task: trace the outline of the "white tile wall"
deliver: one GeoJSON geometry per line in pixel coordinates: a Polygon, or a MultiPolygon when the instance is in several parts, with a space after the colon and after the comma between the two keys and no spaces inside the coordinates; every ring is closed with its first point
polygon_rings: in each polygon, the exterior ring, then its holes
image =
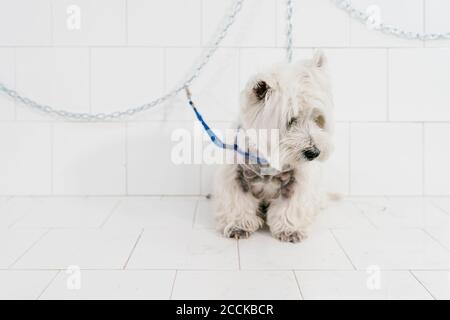
{"type": "MultiPolygon", "coordinates": [[[[360,11],[378,12],[379,22],[385,24],[398,26],[399,28],[413,32],[424,32],[424,22],[423,18],[424,12],[423,0],[358,0],[352,2],[360,11]]],[[[350,42],[351,46],[362,47],[419,47],[424,44],[420,41],[415,41],[399,39],[392,36],[387,36],[378,32],[373,32],[371,28],[352,19],[350,23],[350,42]]],[[[373,16],[377,19],[376,15],[373,16]]]]}
{"type": "Polygon", "coordinates": [[[172,147],[177,142],[172,142],[172,133],[179,129],[188,132],[193,131],[193,123],[187,122],[153,122],[149,123],[130,123],[128,126],[128,139],[127,143],[128,189],[128,194],[179,194],[188,195],[200,193],[200,164],[174,164],[171,159],[172,147]]]}
{"type": "Polygon", "coordinates": [[[91,100],[93,112],[112,112],[141,105],[163,94],[164,84],[162,80],[164,77],[164,51],[160,48],[151,49],[147,48],[94,48],[91,54],[91,100]]]}
{"type": "Polygon", "coordinates": [[[386,65],[387,57],[387,52],[383,49],[332,49],[326,51],[329,62],[329,72],[332,80],[336,115],[336,120],[345,121],[385,121],[387,117],[387,87],[386,83],[387,71],[386,65]]]}
{"type": "MultiPolygon", "coordinates": [[[[325,170],[326,184],[334,191],[356,195],[446,195],[450,194],[447,142],[450,119],[450,83],[449,41],[428,42],[400,40],[368,29],[353,20],[327,0],[294,0],[294,59],[308,57],[314,47],[322,47],[328,56],[333,83],[338,124],[336,130],[336,152],[325,170]]],[[[205,49],[233,0],[172,0],[168,1],[120,0],[0,0],[0,81],[40,102],[79,112],[107,112],[145,104],[170,89],[192,70],[196,57],[205,49]],[[80,28],[70,29],[77,21],[79,10],[80,28]]],[[[192,129],[193,115],[181,93],[163,105],[128,121],[105,124],[77,124],[48,118],[25,109],[0,94],[0,195],[43,194],[73,195],[162,194],[192,195],[211,192],[214,167],[203,165],[174,166],[170,161],[171,133],[178,128],[192,129]]],[[[223,45],[191,88],[206,119],[220,127],[235,120],[238,109],[238,95],[249,76],[267,65],[285,59],[285,0],[247,0],[223,45]]],[[[446,14],[449,4],[446,0],[353,0],[354,5],[364,11],[371,5],[379,6],[382,20],[412,31],[447,32],[450,28],[446,14]]]]}
{"type": "Polygon", "coordinates": [[[374,124],[362,123],[356,123],[351,125],[351,153],[350,158],[351,168],[351,193],[358,195],[387,195],[421,195],[423,190],[422,183],[423,174],[422,165],[423,161],[422,136],[422,124],[400,124],[396,123],[390,124],[378,123],[374,124]]]}
{"type": "Polygon", "coordinates": [[[118,123],[91,124],[82,123],[55,124],[53,138],[53,190],[55,194],[68,194],[107,195],[124,194],[126,190],[126,156],[125,125],[118,123]]]}
{"type": "MultiPolygon", "coordinates": [[[[448,31],[450,27],[450,20],[446,17],[448,11],[450,7],[450,3],[445,0],[425,0],[425,31],[435,33],[443,33],[448,31]]],[[[432,42],[425,44],[430,47],[450,46],[450,40],[441,40],[440,41],[432,42]]]]}
{"type": "Polygon", "coordinates": [[[450,91],[447,86],[450,80],[450,61],[447,59],[450,53],[448,48],[440,49],[401,49],[391,50],[389,56],[390,111],[389,114],[391,120],[404,121],[446,121],[450,120],[449,106],[450,106],[450,91]]]}
{"type": "MultiPolygon", "coordinates": [[[[349,18],[345,13],[335,8],[333,4],[326,0],[293,0],[293,42],[295,46],[306,47],[346,47],[349,43],[349,18]]],[[[286,30],[285,18],[286,14],[285,0],[278,1],[278,6],[277,45],[283,47],[286,42],[285,34],[286,30]]]]}
{"type": "Polygon", "coordinates": [[[446,147],[448,143],[450,135],[450,125],[441,123],[435,124],[429,124],[425,125],[425,170],[426,174],[424,183],[425,193],[429,195],[437,194],[441,195],[450,194],[450,172],[448,169],[448,164],[450,161],[450,149],[446,147]]]}
{"type": "Polygon", "coordinates": [[[51,127],[47,124],[17,123],[0,123],[0,149],[3,156],[0,157],[0,194],[14,194],[27,195],[34,194],[47,194],[51,193],[51,173],[52,169],[51,154],[51,127]]]}
{"type": "MultiPolygon", "coordinates": [[[[18,48],[16,56],[16,82],[17,90],[31,97],[35,100],[43,104],[56,105],[74,112],[89,112],[89,94],[90,90],[89,75],[89,50],[85,48],[18,48]]],[[[17,115],[18,119],[33,120],[47,120],[42,115],[25,109],[20,105],[17,110],[17,115]]]]}
{"type": "Polygon", "coordinates": [[[172,46],[197,46],[201,45],[202,16],[202,0],[187,0],[183,1],[175,0],[155,0],[151,1],[143,0],[128,0],[128,13],[129,45],[172,46]]]}
{"type": "MultiPolygon", "coordinates": [[[[256,46],[267,47],[274,47],[277,41],[276,24],[276,0],[247,0],[240,13],[240,17],[230,29],[228,37],[223,43],[224,46],[237,46],[252,47],[256,46]]],[[[223,19],[225,12],[230,12],[231,7],[234,2],[231,0],[203,0],[203,44],[208,45],[212,36],[217,35],[219,24],[224,22],[223,19]]]]}
{"type": "Polygon", "coordinates": [[[0,46],[15,46],[38,45],[47,45],[51,44],[52,23],[51,14],[51,0],[0,0],[0,46]]]}

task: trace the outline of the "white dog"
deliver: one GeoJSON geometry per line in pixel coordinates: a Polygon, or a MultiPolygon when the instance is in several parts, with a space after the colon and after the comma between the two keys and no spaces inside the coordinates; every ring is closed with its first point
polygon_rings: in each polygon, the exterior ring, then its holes
{"type": "MultiPolygon", "coordinates": [[[[278,65],[265,72],[259,73],[250,80],[241,94],[240,127],[245,130],[250,129],[270,129],[275,128],[279,130],[279,164],[284,170],[273,176],[260,176],[255,169],[258,165],[234,164],[222,166],[216,182],[215,199],[216,212],[219,228],[227,238],[246,238],[266,223],[274,237],[282,241],[298,242],[306,238],[306,229],[320,208],[323,201],[319,186],[320,162],[327,159],[332,150],[331,136],[333,128],[332,110],[333,106],[330,85],[326,70],[326,60],[322,52],[316,52],[312,59],[290,64],[278,65]]],[[[269,148],[275,148],[269,143],[269,148]]]]}

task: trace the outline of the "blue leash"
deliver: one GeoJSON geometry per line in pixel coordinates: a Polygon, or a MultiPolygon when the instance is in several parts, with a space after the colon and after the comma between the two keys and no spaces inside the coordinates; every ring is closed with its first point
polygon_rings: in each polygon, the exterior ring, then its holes
{"type": "Polygon", "coordinates": [[[240,148],[236,142],[232,145],[222,142],[218,136],[213,132],[205,121],[200,113],[195,106],[191,98],[191,93],[187,87],[185,87],[186,94],[189,102],[189,104],[192,108],[198,120],[201,124],[213,143],[220,148],[224,149],[233,150],[240,155],[241,155],[247,160],[256,161],[257,164],[263,164],[265,165],[270,163],[265,159],[249,152],[244,151],[240,148]]]}

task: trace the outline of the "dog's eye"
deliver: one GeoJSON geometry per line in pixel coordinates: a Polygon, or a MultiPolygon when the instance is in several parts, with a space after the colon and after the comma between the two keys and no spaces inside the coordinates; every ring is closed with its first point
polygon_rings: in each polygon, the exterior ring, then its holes
{"type": "Polygon", "coordinates": [[[325,118],[321,115],[317,115],[319,116],[315,117],[314,121],[319,128],[323,129],[325,126],[325,118]]]}
{"type": "Polygon", "coordinates": [[[254,92],[256,97],[260,100],[263,100],[265,97],[267,93],[270,88],[265,81],[258,81],[255,85],[253,89],[254,92]]]}
{"type": "Polygon", "coordinates": [[[290,119],[288,123],[288,128],[292,127],[293,125],[297,124],[298,120],[298,118],[296,117],[294,117],[290,119]]]}

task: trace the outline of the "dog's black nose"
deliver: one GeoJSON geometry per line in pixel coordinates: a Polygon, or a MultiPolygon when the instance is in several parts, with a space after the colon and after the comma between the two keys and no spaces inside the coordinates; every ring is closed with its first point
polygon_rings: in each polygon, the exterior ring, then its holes
{"type": "Polygon", "coordinates": [[[320,151],[317,147],[313,146],[306,149],[302,152],[304,157],[309,161],[311,161],[318,157],[320,155],[320,151]]]}

